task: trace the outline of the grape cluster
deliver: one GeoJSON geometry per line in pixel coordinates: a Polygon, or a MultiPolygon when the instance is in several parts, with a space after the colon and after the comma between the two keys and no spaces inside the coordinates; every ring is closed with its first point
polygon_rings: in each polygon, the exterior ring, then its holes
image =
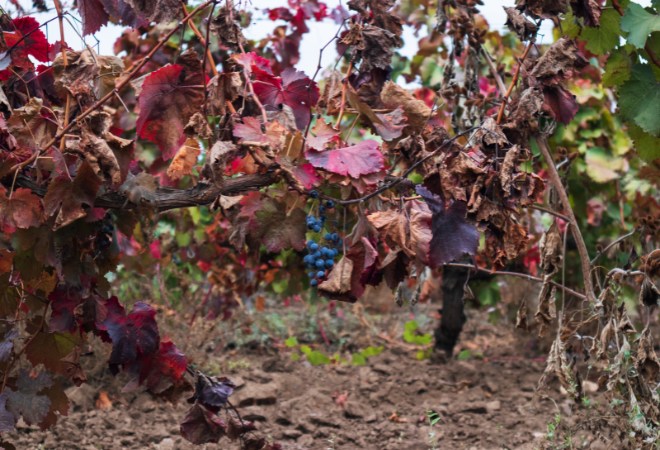
{"type": "Polygon", "coordinates": [[[95,237],[95,244],[94,242],[96,253],[97,255],[108,249],[112,244],[113,237],[114,233],[114,226],[110,217],[105,217],[101,222],[100,228],[95,237]]]}
{"type": "MultiPolygon", "coordinates": [[[[340,239],[338,234],[328,232],[324,234],[325,245],[322,245],[314,239],[310,239],[307,243],[307,253],[303,259],[305,266],[309,271],[310,285],[315,288],[326,277],[327,273],[334,265],[334,260],[339,253],[340,239]]],[[[307,227],[309,231],[316,233],[320,233],[324,228],[326,221],[326,211],[335,208],[334,201],[330,200],[319,206],[318,211],[318,217],[311,214],[307,216],[307,227]]],[[[318,198],[318,192],[312,191],[309,196],[314,199],[318,198]]]]}

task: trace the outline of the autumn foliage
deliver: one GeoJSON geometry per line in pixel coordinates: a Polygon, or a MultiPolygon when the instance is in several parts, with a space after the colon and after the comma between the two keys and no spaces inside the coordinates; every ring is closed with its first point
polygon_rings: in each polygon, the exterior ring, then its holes
{"type": "MultiPolygon", "coordinates": [[[[187,392],[192,407],[181,423],[181,434],[194,443],[216,442],[223,437],[239,440],[247,448],[275,448],[236,415],[230,401],[234,386],[230,380],[202,375],[158,327],[158,308],[147,298],[130,306],[114,295],[111,275],[121,267],[146,272],[155,264],[196,266],[212,286],[213,300],[196,308],[208,316],[228,318],[241,297],[277,284],[280,295],[308,291],[342,301],[357,302],[367,287],[384,283],[398,293],[402,285],[417,287],[449,263],[484,272],[523,271],[542,284],[538,310],[530,318],[523,298],[518,315],[518,326],[561,327],[551,351],[546,377],[555,376],[579,399],[581,376],[565,355],[571,345],[592,353],[604,376],[601,388],[639,401],[650,426],[639,432],[642,440],[658,432],[657,382],[660,371],[648,327],[636,335],[620,287],[633,280],[642,305],[657,305],[660,258],[657,247],[660,114],[658,96],[658,4],[646,9],[630,1],[521,1],[506,10],[510,34],[491,31],[474,1],[351,0],[333,10],[318,0],[290,0],[287,5],[264,12],[277,29],[259,42],[242,35],[252,16],[237,2],[78,0],[76,8],[86,37],[110,22],[127,27],[115,44],[116,56],[98,55],[92,47],[75,51],[61,35],[48,41],[39,22],[19,10],[0,19],[0,180],[0,433],[13,430],[18,420],[48,428],[68,409],[64,386],[86,381],[79,357],[92,335],[110,345],[109,371],[129,374],[131,386],[142,386],[154,394],[173,400],[187,392]],[[320,21],[336,23],[337,32],[326,43],[339,54],[336,65],[309,75],[297,69],[301,39],[320,21]],[[340,252],[316,261],[308,243],[327,235],[340,252]],[[417,53],[409,58],[401,54],[405,26],[415,28],[421,36],[417,53]],[[582,320],[556,313],[569,296],[590,313],[582,320]],[[163,222],[186,228],[176,240],[154,239],[154,231],[163,222]],[[543,46],[537,32],[545,19],[556,23],[554,42],[543,46]],[[632,236],[623,264],[610,249],[632,236]],[[575,337],[584,331],[595,338],[589,348],[575,337]],[[204,212],[204,220],[185,214],[191,207],[204,212]],[[635,383],[621,386],[614,379],[633,376],[635,383]]],[[[68,13],[55,0],[59,21],[68,13]]]]}

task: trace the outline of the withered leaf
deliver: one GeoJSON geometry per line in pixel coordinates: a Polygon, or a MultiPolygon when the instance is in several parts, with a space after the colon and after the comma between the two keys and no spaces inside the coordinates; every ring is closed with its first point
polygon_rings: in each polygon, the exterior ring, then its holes
{"type": "Polygon", "coordinates": [[[45,212],[48,216],[57,215],[53,228],[55,230],[68,225],[78,219],[86,216],[88,210],[92,208],[98,191],[101,185],[101,181],[88,163],[83,161],[73,181],[64,177],[60,177],[54,180],[49,186],[46,194],[44,198],[44,206],[45,212]]]}
{"type": "Polygon", "coordinates": [[[319,292],[332,298],[335,298],[343,300],[353,301],[357,300],[351,294],[351,278],[353,270],[353,261],[344,255],[338,263],[334,266],[327,279],[322,283],[318,287],[319,292]]]}
{"type": "Polygon", "coordinates": [[[538,29],[537,25],[522,15],[518,9],[510,7],[503,7],[507,15],[507,20],[506,24],[512,32],[516,33],[521,40],[524,41],[528,40],[536,35],[538,29]]]}
{"type": "Polygon", "coordinates": [[[199,142],[196,139],[188,138],[177,152],[174,157],[167,170],[167,175],[174,180],[177,180],[187,175],[190,175],[199,155],[201,151],[199,146],[199,142]]]}
{"type": "Polygon", "coordinates": [[[408,91],[395,83],[391,81],[387,81],[384,85],[381,94],[381,99],[384,105],[389,108],[396,108],[401,107],[405,113],[408,125],[412,131],[417,133],[422,131],[428,122],[432,112],[425,102],[416,98],[408,91]]]}

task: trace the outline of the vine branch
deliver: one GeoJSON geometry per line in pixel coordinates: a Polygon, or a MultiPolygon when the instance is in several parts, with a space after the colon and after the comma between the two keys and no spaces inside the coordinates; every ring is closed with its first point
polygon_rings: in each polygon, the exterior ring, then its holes
{"type": "Polygon", "coordinates": [[[573,210],[570,204],[567,192],[562,183],[558,172],[556,168],[545,137],[537,137],[536,141],[545,160],[548,170],[549,179],[559,196],[564,212],[569,219],[571,227],[572,234],[575,239],[580,259],[583,278],[587,300],[595,302],[596,299],[591,278],[591,264],[587,248],[584,239],[580,230],[573,210]]]}

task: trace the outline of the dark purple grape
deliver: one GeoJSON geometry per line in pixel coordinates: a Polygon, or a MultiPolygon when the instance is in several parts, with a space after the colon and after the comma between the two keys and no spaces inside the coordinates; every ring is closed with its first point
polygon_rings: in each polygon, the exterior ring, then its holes
{"type": "Polygon", "coordinates": [[[315,263],[315,266],[320,269],[323,269],[325,266],[324,260],[321,259],[317,259],[315,263]]]}
{"type": "MultiPolygon", "coordinates": [[[[331,259],[326,259],[324,263],[326,268],[330,268],[334,266],[334,261],[331,259]]],[[[318,260],[316,264],[318,267],[318,260]]]]}
{"type": "Polygon", "coordinates": [[[325,272],[323,271],[319,271],[316,273],[316,277],[319,278],[323,278],[325,276],[325,272]]]}
{"type": "Polygon", "coordinates": [[[319,284],[318,283],[317,279],[312,279],[310,282],[310,286],[315,287],[319,284]]]}

